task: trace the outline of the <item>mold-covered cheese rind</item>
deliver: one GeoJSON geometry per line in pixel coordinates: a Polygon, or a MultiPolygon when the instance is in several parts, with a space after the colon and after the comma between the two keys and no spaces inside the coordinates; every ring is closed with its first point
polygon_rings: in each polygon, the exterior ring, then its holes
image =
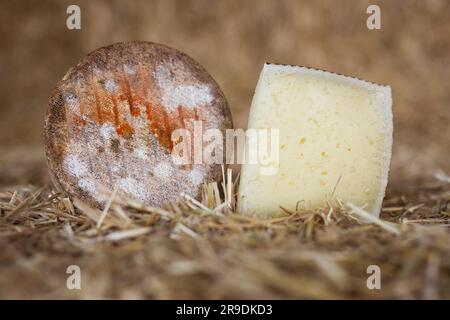
{"type": "Polygon", "coordinates": [[[77,65],[70,69],[57,86],[50,100],[44,130],[44,137],[48,164],[57,184],[72,198],[78,198],[100,208],[109,198],[113,190],[117,189],[117,198],[135,199],[152,206],[162,206],[167,202],[179,197],[181,192],[196,198],[200,196],[203,183],[219,179],[221,174],[221,164],[196,163],[185,165],[179,165],[173,161],[172,153],[176,146],[171,136],[177,130],[186,130],[192,138],[195,123],[201,122],[203,130],[214,129],[224,130],[232,127],[231,114],[225,97],[217,83],[202,66],[184,53],[160,44],[145,42],[124,42],[97,49],[82,59],[77,65]]]}

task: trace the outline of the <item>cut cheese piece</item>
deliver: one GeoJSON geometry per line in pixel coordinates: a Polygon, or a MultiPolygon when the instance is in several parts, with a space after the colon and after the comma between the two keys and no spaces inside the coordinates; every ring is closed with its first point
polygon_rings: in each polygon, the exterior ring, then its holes
{"type": "Polygon", "coordinates": [[[257,164],[246,163],[242,165],[238,201],[238,209],[240,213],[263,216],[273,216],[282,212],[280,206],[289,210],[320,208],[350,202],[377,216],[379,215],[386,188],[391,157],[393,124],[391,90],[389,86],[382,86],[353,78],[303,67],[266,64],[262,70],[251,106],[248,129],[279,129],[277,174],[268,175],[264,173],[262,161],[257,164]]]}

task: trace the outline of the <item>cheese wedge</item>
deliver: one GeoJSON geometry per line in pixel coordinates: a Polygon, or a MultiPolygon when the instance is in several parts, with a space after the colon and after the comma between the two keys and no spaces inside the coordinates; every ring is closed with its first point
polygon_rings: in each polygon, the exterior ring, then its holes
{"type": "Polygon", "coordinates": [[[393,124],[391,90],[389,86],[382,86],[353,78],[332,73],[303,67],[269,64],[265,64],[260,76],[252,102],[248,125],[248,129],[279,129],[278,149],[279,159],[274,165],[277,169],[275,174],[266,174],[262,168],[262,161],[255,164],[247,163],[242,164],[238,201],[238,211],[244,214],[263,216],[273,216],[282,213],[280,206],[288,210],[324,208],[350,202],[378,217],[386,189],[391,156],[393,124]]]}

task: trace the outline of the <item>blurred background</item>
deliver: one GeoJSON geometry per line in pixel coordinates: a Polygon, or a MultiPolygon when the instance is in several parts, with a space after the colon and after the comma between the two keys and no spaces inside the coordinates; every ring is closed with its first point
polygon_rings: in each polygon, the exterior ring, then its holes
{"type": "Polygon", "coordinates": [[[48,181],[42,139],[43,121],[48,101],[54,87],[68,69],[90,51],[115,42],[133,40],[144,40],[162,43],[185,52],[201,63],[219,83],[228,99],[236,127],[246,127],[250,102],[262,66],[265,61],[314,67],[392,86],[394,106],[394,150],[390,184],[391,191],[413,187],[424,180],[431,179],[438,168],[450,173],[450,1],[442,0],[413,1],[345,0],[304,1],[294,0],[242,0],[86,1],[12,1],[0,0],[0,185],[27,183],[40,183],[48,181]],[[382,30],[368,30],[366,26],[368,4],[378,4],[381,9],[382,30]],[[81,30],[67,30],[66,25],[66,9],[72,3],[81,7],[81,30]]]}

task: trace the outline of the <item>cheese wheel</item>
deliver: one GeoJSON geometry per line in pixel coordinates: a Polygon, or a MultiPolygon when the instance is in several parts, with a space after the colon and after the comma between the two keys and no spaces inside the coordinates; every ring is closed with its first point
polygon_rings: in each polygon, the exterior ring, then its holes
{"type": "MultiPolygon", "coordinates": [[[[218,85],[202,66],[184,53],[160,44],[145,42],[126,42],[115,44],[95,50],[70,69],[56,88],[50,100],[45,123],[44,136],[48,163],[57,183],[72,197],[76,197],[99,207],[104,205],[112,191],[117,189],[118,195],[136,199],[153,206],[163,206],[167,201],[176,198],[181,192],[199,198],[202,183],[218,179],[221,172],[220,164],[191,163],[180,165],[173,160],[172,153],[176,142],[171,138],[174,130],[181,129],[193,134],[194,122],[200,122],[203,130],[212,129],[224,130],[232,127],[231,114],[225,97],[218,85]]],[[[192,151],[191,144],[186,150],[192,151]]]]}

